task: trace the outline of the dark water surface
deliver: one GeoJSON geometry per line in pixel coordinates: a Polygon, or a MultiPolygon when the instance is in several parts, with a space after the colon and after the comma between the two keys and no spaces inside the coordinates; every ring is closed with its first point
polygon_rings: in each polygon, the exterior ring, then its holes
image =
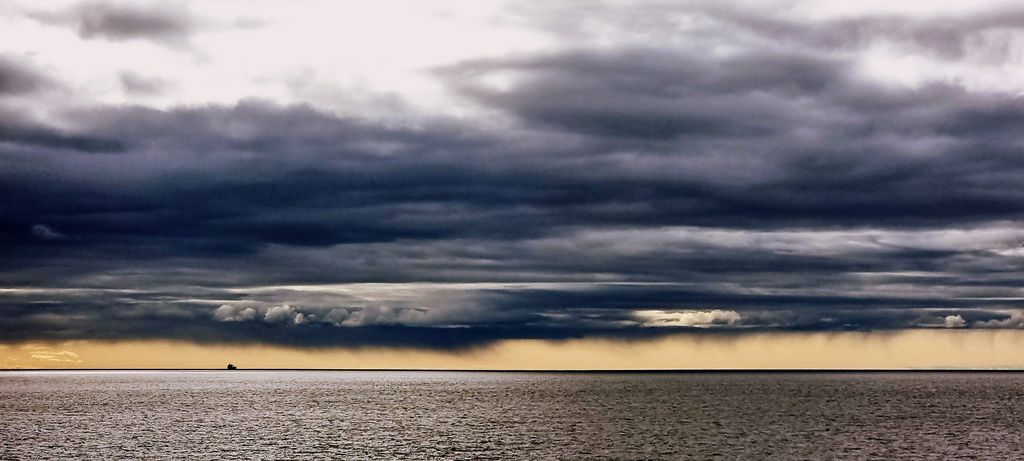
{"type": "Polygon", "coordinates": [[[640,374],[407,372],[196,372],[0,372],[0,459],[738,459],[963,459],[1024,459],[1024,374],[940,373],[874,373],[640,374]]]}

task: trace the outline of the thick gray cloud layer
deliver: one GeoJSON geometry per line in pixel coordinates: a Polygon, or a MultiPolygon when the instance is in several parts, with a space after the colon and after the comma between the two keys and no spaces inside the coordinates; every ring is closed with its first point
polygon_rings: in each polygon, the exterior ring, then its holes
{"type": "MultiPolygon", "coordinates": [[[[861,18],[812,22],[751,15],[735,9],[705,8],[686,12],[709,21],[731,51],[718,53],[673,45],[576,46],[544,53],[467,60],[436,67],[430,73],[450,92],[504,122],[437,117],[406,124],[334,114],[311,106],[283,104],[256,98],[234,104],[162,109],[106,104],[66,109],[58,126],[0,107],[0,276],[0,339],[165,337],[215,341],[267,341],[294,344],[387,345],[455,347],[504,338],[562,338],[592,335],[641,336],[724,329],[890,329],[927,327],[1016,328],[1022,324],[1021,269],[1024,239],[1023,98],[946,81],[903,87],[873,80],[859,72],[852,52],[880,39],[899,41],[946,59],[968,59],[977,33],[1017,28],[1018,13],[946,19],[861,18]]],[[[104,7],[86,9],[78,33],[112,38],[187,36],[185,24],[104,7]]],[[[0,94],[21,97],[50,82],[23,62],[0,59],[0,94]]],[[[674,37],[674,29],[657,21],[672,15],[608,15],[616,27],[674,37]]],[[[132,91],[157,92],[160,79],[122,73],[121,82],[132,91]]],[[[539,22],[572,38],[583,31],[561,28],[555,14],[539,22]]]]}
{"type": "Polygon", "coordinates": [[[2,56],[0,59],[0,96],[17,95],[29,93],[48,85],[49,83],[48,79],[23,60],[8,56],[2,56]]]}
{"type": "Polygon", "coordinates": [[[104,39],[116,41],[142,39],[171,44],[182,43],[196,26],[196,22],[180,4],[140,4],[125,2],[83,2],[68,10],[58,13],[46,13],[34,12],[29,15],[45,23],[68,25],[83,39],[104,39]]]}

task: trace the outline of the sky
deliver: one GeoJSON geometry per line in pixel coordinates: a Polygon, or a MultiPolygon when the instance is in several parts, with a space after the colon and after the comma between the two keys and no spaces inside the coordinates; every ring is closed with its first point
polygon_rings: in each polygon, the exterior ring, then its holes
{"type": "Polygon", "coordinates": [[[505,368],[1020,367],[1015,347],[1024,340],[1024,7],[1013,1],[671,1],[391,1],[45,2],[15,1],[0,3],[0,367],[216,366],[232,359],[251,366],[505,368]]]}

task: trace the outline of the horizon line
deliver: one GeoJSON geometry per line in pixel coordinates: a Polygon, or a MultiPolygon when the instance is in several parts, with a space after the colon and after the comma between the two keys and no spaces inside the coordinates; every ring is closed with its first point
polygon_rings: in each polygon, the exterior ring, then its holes
{"type": "Polygon", "coordinates": [[[508,369],[486,368],[477,369],[471,368],[239,368],[235,369],[217,368],[0,368],[0,372],[38,371],[51,372],[74,371],[169,371],[221,371],[226,372],[265,371],[303,371],[318,372],[322,371],[345,372],[440,372],[467,373],[479,372],[498,373],[641,373],[769,373],[891,373],[914,372],[928,373],[933,372],[978,373],[1024,373],[1024,368],[662,368],[630,369],[508,369]]]}

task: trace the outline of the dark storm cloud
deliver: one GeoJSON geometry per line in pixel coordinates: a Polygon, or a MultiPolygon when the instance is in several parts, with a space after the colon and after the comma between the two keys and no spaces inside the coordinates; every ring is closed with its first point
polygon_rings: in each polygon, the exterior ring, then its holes
{"type": "Polygon", "coordinates": [[[325,311],[305,307],[300,315],[310,315],[309,320],[294,322],[294,313],[282,319],[271,316],[287,305],[259,306],[258,316],[227,320],[211,316],[209,306],[174,302],[167,295],[135,292],[84,292],[51,294],[47,302],[22,302],[14,295],[14,301],[5,307],[11,320],[0,326],[0,334],[7,342],[45,338],[50,339],[94,338],[99,339],[145,339],[155,337],[205,342],[269,342],[277,344],[304,346],[345,346],[350,347],[383,346],[443,348],[461,348],[479,345],[503,338],[538,339],[567,339],[596,333],[615,334],[619,336],[649,337],[669,333],[664,331],[594,329],[579,325],[553,325],[543,328],[525,328],[519,323],[488,322],[476,324],[471,328],[438,328],[434,326],[405,325],[387,318],[351,326],[338,326],[331,315],[337,308],[325,311]],[[311,312],[323,313],[321,319],[311,312]]]}
{"type": "Polygon", "coordinates": [[[579,52],[527,60],[470,62],[442,71],[464,94],[497,109],[508,111],[530,126],[602,137],[640,161],[620,181],[645,176],[644,182],[607,193],[618,201],[634,200],[660,209],[665,224],[697,223],[710,225],[781,222],[880,224],[884,222],[973,221],[1004,217],[1020,211],[1021,188],[1010,171],[1020,171],[1016,132],[1024,103],[1019,97],[1003,94],[974,94],[956,86],[932,85],[916,89],[890,89],[853,77],[849,63],[831,58],[755,53],[718,59],[637,49],[613,52],[579,52]],[[513,82],[509,88],[489,88],[488,77],[506,77],[513,82]],[[636,172],[644,160],[662,170],[636,172]],[[701,169],[702,178],[692,178],[695,169],[701,169]]]}
{"type": "MultiPolygon", "coordinates": [[[[117,141],[113,139],[69,132],[40,123],[32,119],[22,111],[10,109],[0,104],[0,143],[7,143],[13,145],[45,147],[56,149],[67,149],[85,152],[114,152],[122,150],[123,146],[117,141]]],[[[26,59],[14,56],[0,55],[0,103],[6,97],[29,97],[37,93],[61,89],[62,85],[47,75],[26,59]]]]}
{"type": "Polygon", "coordinates": [[[0,141],[16,145],[33,146],[56,149],[66,149],[88,153],[113,152],[119,152],[124,150],[123,144],[113,138],[98,137],[87,135],[68,133],[49,127],[36,125],[6,124],[3,118],[3,114],[0,114],[0,141]]]}
{"type": "Polygon", "coordinates": [[[118,41],[136,39],[144,39],[167,43],[181,43],[187,40],[189,34],[196,27],[196,22],[181,5],[171,4],[162,4],[142,5],[120,2],[84,2],[62,13],[33,13],[34,17],[44,22],[71,25],[82,39],[92,39],[99,38],[118,41]]]}
{"type": "Polygon", "coordinates": [[[837,60],[787,54],[758,53],[723,60],[656,49],[628,49],[611,52],[579,52],[521,61],[489,61],[471,62],[443,71],[457,87],[467,94],[499,108],[513,111],[528,121],[589,134],[664,140],[686,135],[705,137],[759,137],[785,129],[793,122],[792,105],[784,101],[794,96],[813,97],[845,84],[843,74],[849,71],[847,63],[837,60]],[[511,89],[494,91],[481,85],[482,79],[493,75],[519,80],[511,89]]]}
{"type": "MultiPolygon", "coordinates": [[[[32,314],[7,312],[12,324],[44,337],[163,334],[212,340],[220,333],[235,340],[314,341],[337,344],[378,341],[346,330],[407,328],[419,340],[454,341],[444,326],[472,327],[464,344],[504,337],[565,337],[642,329],[631,313],[642,309],[699,310],[711,307],[739,311],[744,327],[815,329],[880,329],[925,325],[938,318],[920,309],[1015,309],[1018,301],[969,299],[1014,292],[995,276],[1017,260],[990,251],[1019,247],[1024,235],[1011,230],[979,238],[974,248],[912,241],[913,230],[830,235],[827,231],[799,230],[807,223],[888,224],[889,195],[847,178],[841,191],[828,180],[808,176],[804,169],[818,167],[786,158],[787,151],[768,151],[782,158],[771,187],[794,199],[772,203],[768,188],[756,201],[788,212],[733,208],[732,199],[746,200],[743,181],[730,178],[723,184],[684,174],[673,180],[663,169],[631,171],[609,151],[549,152],[515,144],[498,134],[468,134],[444,125],[413,129],[381,127],[371,123],[334,117],[306,108],[248,102],[238,106],[168,111],[121,109],[88,114],[87,133],[124,140],[126,152],[117,156],[78,158],[61,150],[11,151],[12,156],[35,155],[35,163],[9,163],[5,225],[11,237],[3,266],[8,281],[39,286],[155,287],[239,286],[280,283],[564,280],[599,280],[603,277],[689,284],[687,289],[649,285],[573,290],[504,289],[476,291],[454,315],[429,318],[419,313],[444,311],[449,301],[427,305],[393,300],[372,304],[325,295],[315,300],[300,292],[246,295],[261,310],[254,326],[228,326],[210,319],[216,303],[198,304],[187,317],[171,319],[159,300],[128,298],[151,319],[122,318],[123,305],[103,296],[96,302],[54,301],[45,292],[35,295],[32,314]],[[375,318],[346,324],[261,322],[270,306],[287,304],[323,320],[344,309],[344,319],[375,318]],[[853,274],[889,271],[952,272],[955,276],[916,277],[881,276],[878,282],[907,285],[893,293],[877,292],[853,274]],[[797,200],[809,193],[836,208],[848,200],[863,210],[840,218],[837,211],[797,200]],[[41,222],[69,238],[25,240],[41,222]],[[776,229],[797,228],[792,235],[757,234],[764,224],[776,229]],[[686,227],[680,236],[673,224],[719,224],[714,227],[686,227]],[[581,170],[557,170],[559,161],[588,167],[581,170]],[[805,250],[816,245],[830,250],[822,254],[805,250]],[[914,294],[927,285],[935,295],[914,294]],[[988,284],[977,291],[966,282],[988,284]]],[[[984,224],[985,214],[935,206],[916,211],[923,218],[897,222],[904,226],[984,224]]],[[[924,169],[890,179],[895,186],[921,181],[921,192],[903,200],[933,200],[944,176],[924,169]]],[[[653,142],[649,157],[656,162],[687,158],[685,153],[666,152],[663,139],[634,138],[628,144],[653,142]]],[[[953,113],[939,111],[934,119],[945,124],[968,106],[953,101],[953,113]]],[[[871,169],[872,156],[843,159],[854,168],[871,169]]],[[[970,110],[988,113],[993,100],[981,96],[970,110]]],[[[221,300],[223,293],[199,293],[196,300],[221,300]]],[[[1013,119],[1010,109],[994,119],[1013,119]]],[[[935,100],[903,96],[907,102],[935,100]]],[[[191,299],[178,292],[171,300],[191,299]]]]}
{"type": "Polygon", "coordinates": [[[207,342],[260,342],[304,346],[389,346],[446,348],[465,348],[501,339],[563,339],[589,337],[646,338],[669,334],[731,331],[826,330],[884,330],[925,327],[943,327],[946,315],[960,315],[965,324],[980,328],[1015,327],[1024,311],[997,307],[964,307],[968,304],[924,297],[904,305],[883,299],[844,300],[825,297],[796,299],[701,293],[662,286],[611,286],[596,288],[483,290],[472,309],[430,319],[423,317],[450,306],[439,307],[352,305],[353,299],[335,294],[324,296],[283,292],[262,298],[269,300],[280,294],[303,303],[294,305],[252,300],[253,294],[204,289],[189,294],[185,288],[165,292],[138,290],[57,290],[7,294],[6,319],[0,330],[5,341],[41,339],[128,339],[165,338],[207,342]],[[665,323],[664,318],[681,312],[685,315],[732,315],[735,320],[727,324],[712,320],[705,324],[665,323]],[[710,301],[745,307],[736,310],[711,312],[704,309],[685,309],[687,305],[699,306],[710,301]],[[931,301],[944,307],[919,308],[931,301]],[[764,302],[772,307],[750,308],[764,302]],[[651,312],[661,312],[662,317],[651,317],[651,312]],[[213,301],[225,303],[215,309],[213,301]]]}
{"type": "MultiPolygon", "coordinates": [[[[111,106],[67,112],[59,130],[11,110],[0,117],[0,274],[12,291],[0,292],[0,339],[168,337],[206,341],[261,341],[305,345],[384,345],[460,347],[506,338],[563,338],[596,335],[639,337],[705,329],[877,330],[925,327],[1018,327],[1021,323],[1020,271],[1024,262],[1024,162],[1020,156],[1024,98],[1011,94],[975,91],[950,83],[908,87],[879,84],[862,75],[845,47],[888,33],[876,17],[856,27],[760,20],[735,12],[707,10],[743,47],[726,55],[668,46],[582,47],[546,54],[471,60],[436,69],[435,75],[454,92],[509,122],[497,130],[472,120],[428,119],[405,125],[256,100],[162,110],[111,106]],[[782,51],[786,41],[805,43],[782,51]]],[[[1008,27],[1013,19],[991,17],[941,26],[936,22],[912,24],[898,34],[943,51],[970,31],[1008,27]]],[[[125,91],[159,91],[161,86],[135,75],[121,75],[125,91]]],[[[31,91],[21,83],[7,91],[31,91]]]]}

